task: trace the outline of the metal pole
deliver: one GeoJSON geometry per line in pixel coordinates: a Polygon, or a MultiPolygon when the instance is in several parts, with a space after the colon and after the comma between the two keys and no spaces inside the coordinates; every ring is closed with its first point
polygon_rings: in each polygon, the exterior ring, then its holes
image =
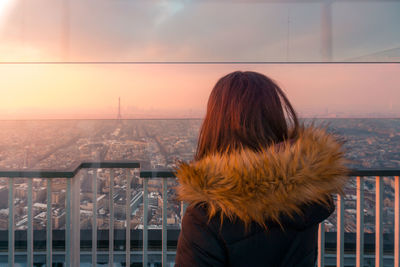
{"type": "Polygon", "coordinates": [[[337,197],[337,262],[336,266],[341,267],[345,265],[343,265],[344,261],[344,211],[344,196],[342,196],[338,194],[337,197]]]}
{"type": "Polygon", "coordinates": [[[376,211],[375,218],[376,222],[375,235],[375,267],[379,267],[383,266],[383,241],[382,214],[383,201],[382,196],[382,187],[383,189],[382,179],[380,176],[376,176],[376,211]]]}
{"type": "Polygon", "coordinates": [[[110,214],[109,227],[109,266],[113,266],[113,262],[114,262],[113,258],[114,242],[114,208],[113,197],[114,175],[114,171],[112,168],[110,171],[109,187],[110,185],[109,196],[109,210],[110,214]]]}
{"type": "Polygon", "coordinates": [[[400,267],[400,180],[399,176],[395,176],[395,212],[394,210],[395,216],[395,239],[394,237],[395,242],[394,261],[394,266],[396,267],[400,267]]]}
{"type": "Polygon", "coordinates": [[[71,252],[72,266],[80,266],[80,175],[75,176],[77,177],[72,178],[72,206],[71,217],[72,221],[71,228],[72,236],[71,241],[72,245],[71,252]]]}
{"type": "Polygon", "coordinates": [[[52,266],[52,180],[51,178],[47,178],[47,211],[46,216],[47,220],[46,231],[47,236],[46,241],[47,252],[46,253],[46,265],[48,266],[52,266]]]}
{"type": "Polygon", "coordinates": [[[65,261],[66,263],[66,267],[70,267],[71,265],[71,179],[66,179],[67,184],[66,195],[66,231],[65,235],[66,245],[66,257],[65,261]]]}
{"type": "Polygon", "coordinates": [[[162,179],[162,197],[163,201],[162,212],[162,266],[167,266],[167,203],[168,199],[167,194],[167,178],[162,179]]]}
{"type": "Polygon", "coordinates": [[[130,229],[131,223],[131,210],[130,206],[131,198],[131,182],[132,178],[130,172],[126,170],[125,169],[125,174],[127,182],[126,197],[126,266],[130,266],[131,247],[130,244],[131,238],[130,234],[131,228],[130,229]]]}
{"type": "Polygon", "coordinates": [[[92,178],[92,184],[93,188],[92,189],[93,193],[93,197],[92,202],[93,202],[93,206],[92,231],[92,266],[96,266],[97,262],[97,169],[95,169],[92,178]]]}
{"type": "Polygon", "coordinates": [[[148,245],[148,179],[144,177],[143,184],[143,188],[144,192],[143,199],[143,266],[146,267],[148,266],[148,257],[147,253],[148,245]]]}
{"type": "Polygon", "coordinates": [[[325,222],[321,222],[319,225],[318,238],[318,267],[323,267],[324,265],[324,261],[325,243],[325,222]]]}
{"type": "Polygon", "coordinates": [[[32,193],[33,189],[32,182],[33,178],[28,178],[28,201],[27,205],[28,211],[28,220],[27,239],[27,266],[33,267],[33,228],[32,209],[32,193]]]}
{"type": "Polygon", "coordinates": [[[14,181],[13,177],[8,179],[9,187],[9,195],[8,204],[9,208],[8,221],[8,265],[11,267],[15,266],[14,265],[14,245],[15,241],[14,222],[15,218],[14,209],[14,181]]]}
{"type": "Polygon", "coordinates": [[[364,181],[363,177],[358,176],[356,179],[357,179],[357,220],[356,228],[357,226],[356,241],[356,267],[364,267],[364,181]]]}

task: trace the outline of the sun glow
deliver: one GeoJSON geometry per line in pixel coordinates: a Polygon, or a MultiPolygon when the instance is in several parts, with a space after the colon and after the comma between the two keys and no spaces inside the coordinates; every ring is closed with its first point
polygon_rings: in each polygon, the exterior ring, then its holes
{"type": "Polygon", "coordinates": [[[10,6],[10,4],[15,0],[0,0],[0,22],[2,21],[10,6]]]}

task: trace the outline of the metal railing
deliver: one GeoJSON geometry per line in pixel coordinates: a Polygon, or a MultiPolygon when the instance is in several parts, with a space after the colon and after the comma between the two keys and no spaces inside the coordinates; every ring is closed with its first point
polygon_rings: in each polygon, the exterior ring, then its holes
{"type": "MultiPolygon", "coordinates": [[[[400,251],[400,231],[399,220],[400,206],[399,202],[400,194],[400,184],[399,180],[400,170],[352,170],[350,176],[356,177],[356,197],[357,201],[356,210],[356,216],[357,220],[356,225],[356,267],[364,267],[364,177],[371,177],[375,176],[375,235],[375,267],[383,267],[383,229],[382,224],[383,196],[383,186],[382,177],[389,176],[394,176],[395,180],[395,190],[394,194],[395,198],[394,217],[394,266],[399,267],[400,251]]],[[[344,266],[344,199],[342,195],[337,195],[337,213],[336,266],[344,266]]],[[[324,262],[325,242],[325,238],[324,222],[319,225],[318,242],[318,267],[325,266],[324,262]]]]}
{"type": "MultiPolygon", "coordinates": [[[[79,266],[82,253],[80,242],[80,179],[73,179],[81,169],[105,168],[138,169],[139,177],[143,179],[143,205],[142,258],[143,266],[148,266],[149,245],[148,211],[149,206],[148,193],[149,195],[148,184],[150,178],[176,178],[171,170],[139,170],[140,162],[106,161],[108,162],[84,162],[72,170],[67,171],[39,170],[25,170],[19,171],[0,170],[0,177],[8,177],[8,206],[9,210],[8,219],[8,266],[14,266],[15,260],[15,229],[14,178],[45,178],[47,182],[46,243],[46,266],[52,266],[53,259],[52,212],[52,180],[59,178],[66,178],[66,196],[65,207],[66,211],[65,234],[65,266],[79,266]]],[[[400,199],[400,170],[353,170],[349,175],[356,178],[357,203],[356,208],[357,217],[356,244],[356,267],[364,267],[364,177],[375,177],[376,188],[375,235],[375,266],[383,266],[383,234],[382,221],[383,199],[383,187],[382,177],[395,177],[394,188],[395,201],[394,210],[394,266],[399,267],[400,253],[400,199]]],[[[337,195],[337,211],[336,266],[344,266],[344,201],[343,196],[337,195]]],[[[33,266],[34,261],[32,199],[33,186],[32,179],[28,179],[27,188],[27,266],[33,266]]],[[[131,250],[131,230],[130,226],[131,212],[130,204],[132,175],[126,173],[126,208],[125,249],[124,253],[126,263],[131,263],[132,255],[138,256],[138,251],[131,250]]],[[[97,206],[97,172],[95,172],[92,181],[93,199],[92,234],[91,263],[98,263],[97,256],[105,253],[98,251],[97,206]]],[[[163,266],[167,266],[167,234],[167,179],[162,179],[162,216],[161,261],[163,266]]],[[[108,232],[108,264],[113,267],[114,259],[114,226],[113,193],[114,171],[111,170],[109,178],[110,191],[109,196],[110,220],[108,232]]],[[[319,249],[317,262],[319,267],[325,265],[325,235],[324,222],[319,225],[318,243],[319,249]]],[[[117,256],[121,256],[120,251],[117,256]]]]}

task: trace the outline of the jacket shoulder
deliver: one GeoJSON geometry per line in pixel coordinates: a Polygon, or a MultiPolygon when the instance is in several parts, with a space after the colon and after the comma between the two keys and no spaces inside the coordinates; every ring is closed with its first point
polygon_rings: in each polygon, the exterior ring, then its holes
{"type": "Polygon", "coordinates": [[[178,241],[176,257],[176,266],[184,267],[185,266],[226,266],[226,250],[223,242],[218,233],[216,232],[213,224],[208,222],[208,218],[204,208],[197,206],[189,206],[186,211],[183,217],[181,232],[178,241]]]}

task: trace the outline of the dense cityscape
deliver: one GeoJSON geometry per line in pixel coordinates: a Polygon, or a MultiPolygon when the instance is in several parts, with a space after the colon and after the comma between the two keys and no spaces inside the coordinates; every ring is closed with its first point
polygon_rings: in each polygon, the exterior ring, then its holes
{"type": "MultiPolygon", "coordinates": [[[[191,161],[195,150],[201,120],[193,119],[171,120],[52,120],[30,121],[1,121],[0,142],[0,169],[71,169],[83,161],[123,160],[140,161],[142,169],[173,168],[178,160],[191,161]]],[[[135,169],[87,169],[79,172],[75,179],[80,179],[80,211],[81,229],[88,229],[92,227],[93,206],[93,179],[97,179],[97,229],[108,229],[110,221],[110,202],[113,203],[114,221],[114,229],[124,229],[126,225],[126,202],[127,174],[132,177],[130,202],[131,218],[131,229],[139,229],[143,227],[143,180],[135,169]],[[112,185],[112,196],[110,196],[110,185],[112,185]]],[[[348,158],[353,161],[351,167],[367,169],[374,168],[400,168],[400,119],[307,119],[306,123],[312,122],[327,126],[329,131],[338,135],[345,143],[348,158]]],[[[33,203],[34,229],[46,229],[47,194],[47,179],[33,178],[33,203]]],[[[52,229],[65,229],[66,179],[54,179],[52,183],[52,229]]],[[[149,196],[148,224],[150,228],[159,228],[162,223],[162,184],[160,179],[149,179],[149,196]]],[[[27,178],[15,179],[15,230],[27,229],[27,178]]],[[[394,177],[384,177],[384,232],[393,232],[394,214],[394,177]]],[[[365,233],[374,233],[375,199],[375,177],[365,178],[365,233]]],[[[345,232],[356,232],[356,199],[355,180],[353,178],[346,189],[345,206],[345,232]]],[[[167,223],[169,228],[180,228],[182,205],[174,199],[176,180],[171,178],[167,181],[168,187],[167,223]]],[[[8,178],[0,178],[0,229],[8,229],[8,178]]],[[[336,231],[336,218],[335,213],[326,221],[326,231],[336,231]]]]}

